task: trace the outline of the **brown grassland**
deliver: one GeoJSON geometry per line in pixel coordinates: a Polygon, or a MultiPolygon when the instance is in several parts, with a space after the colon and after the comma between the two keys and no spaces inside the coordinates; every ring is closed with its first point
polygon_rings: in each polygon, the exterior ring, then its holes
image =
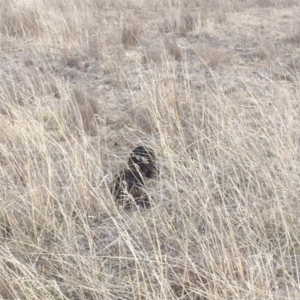
{"type": "Polygon", "coordinates": [[[0,299],[60,300],[73,299],[156,299],[235,300],[244,299],[300,299],[300,47],[300,4],[298,0],[46,0],[0,0],[0,230],[0,299]],[[152,204],[150,209],[125,210],[115,203],[109,189],[114,174],[126,165],[129,152],[140,144],[156,150],[160,171],[157,177],[146,182],[152,204]]]}

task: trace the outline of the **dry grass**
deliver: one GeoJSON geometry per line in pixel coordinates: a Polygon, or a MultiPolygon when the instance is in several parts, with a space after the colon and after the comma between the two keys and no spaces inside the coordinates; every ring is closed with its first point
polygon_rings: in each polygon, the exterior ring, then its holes
{"type": "Polygon", "coordinates": [[[141,26],[143,26],[141,24],[131,18],[132,19],[126,20],[124,21],[122,33],[122,42],[124,46],[125,49],[127,49],[131,46],[133,46],[137,44],[139,40],[139,38],[142,32],[141,26]]]}
{"type": "Polygon", "coordinates": [[[166,48],[170,56],[171,57],[176,60],[179,61],[183,60],[182,59],[182,51],[178,45],[175,40],[171,40],[173,41],[167,41],[165,42],[166,48]]]}
{"type": "Polygon", "coordinates": [[[298,18],[300,11],[298,1],[265,0],[253,1],[185,1],[169,0],[149,2],[141,1],[75,1],[16,0],[0,2],[0,66],[0,240],[0,299],[198,299],[300,299],[300,221],[299,91],[299,39],[298,18]],[[152,208],[126,211],[115,204],[109,191],[112,175],[124,168],[130,149],[142,144],[155,149],[159,162],[160,176],[147,182],[152,208]]]}

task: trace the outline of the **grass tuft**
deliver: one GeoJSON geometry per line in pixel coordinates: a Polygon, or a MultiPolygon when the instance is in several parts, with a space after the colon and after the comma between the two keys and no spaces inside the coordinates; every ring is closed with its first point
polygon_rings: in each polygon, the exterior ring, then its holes
{"type": "Polygon", "coordinates": [[[124,21],[122,32],[122,42],[124,46],[125,49],[127,49],[131,47],[136,45],[138,43],[141,33],[142,33],[141,24],[135,20],[131,19],[127,19],[129,20],[124,21]]]}

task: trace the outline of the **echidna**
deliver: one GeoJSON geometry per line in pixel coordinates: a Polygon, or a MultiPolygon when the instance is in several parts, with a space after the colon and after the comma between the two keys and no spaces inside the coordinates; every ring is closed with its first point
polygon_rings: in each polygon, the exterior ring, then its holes
{"type": "Polygon", "coordinates": [[[150,207],[150,200],[145,188],[145,178],[153,178],[157,172],[157,167],[155,154],[153,150],[149,148],[142,146],[138,146],[131,152],[128,161],[128,168],[121,170],[114,178],[113,183],[111,187],[111,191],[116,201],[126,208],[130,208],[135,204],[146,208],[150,207]]]}

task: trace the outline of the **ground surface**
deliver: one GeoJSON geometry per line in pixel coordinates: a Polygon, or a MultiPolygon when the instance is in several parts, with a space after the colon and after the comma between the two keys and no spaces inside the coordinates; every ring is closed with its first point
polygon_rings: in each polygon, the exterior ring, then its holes
{"type": "Polygon", "coordinates": [[[17,0],[0,2],[0,206],[0,295],[2,299],[300,299],[300,161],[299,100],[300,40],[299,3],[291,0],[150,1],[76,0],[72,1],[17,0]],[[152,204],[151,209],[124,210],[117,206],[109,192],[112,176],[125,166],[130,150],[141,143],[156,150],[160,168],[159,177],[146,181],[152,204]]]}

